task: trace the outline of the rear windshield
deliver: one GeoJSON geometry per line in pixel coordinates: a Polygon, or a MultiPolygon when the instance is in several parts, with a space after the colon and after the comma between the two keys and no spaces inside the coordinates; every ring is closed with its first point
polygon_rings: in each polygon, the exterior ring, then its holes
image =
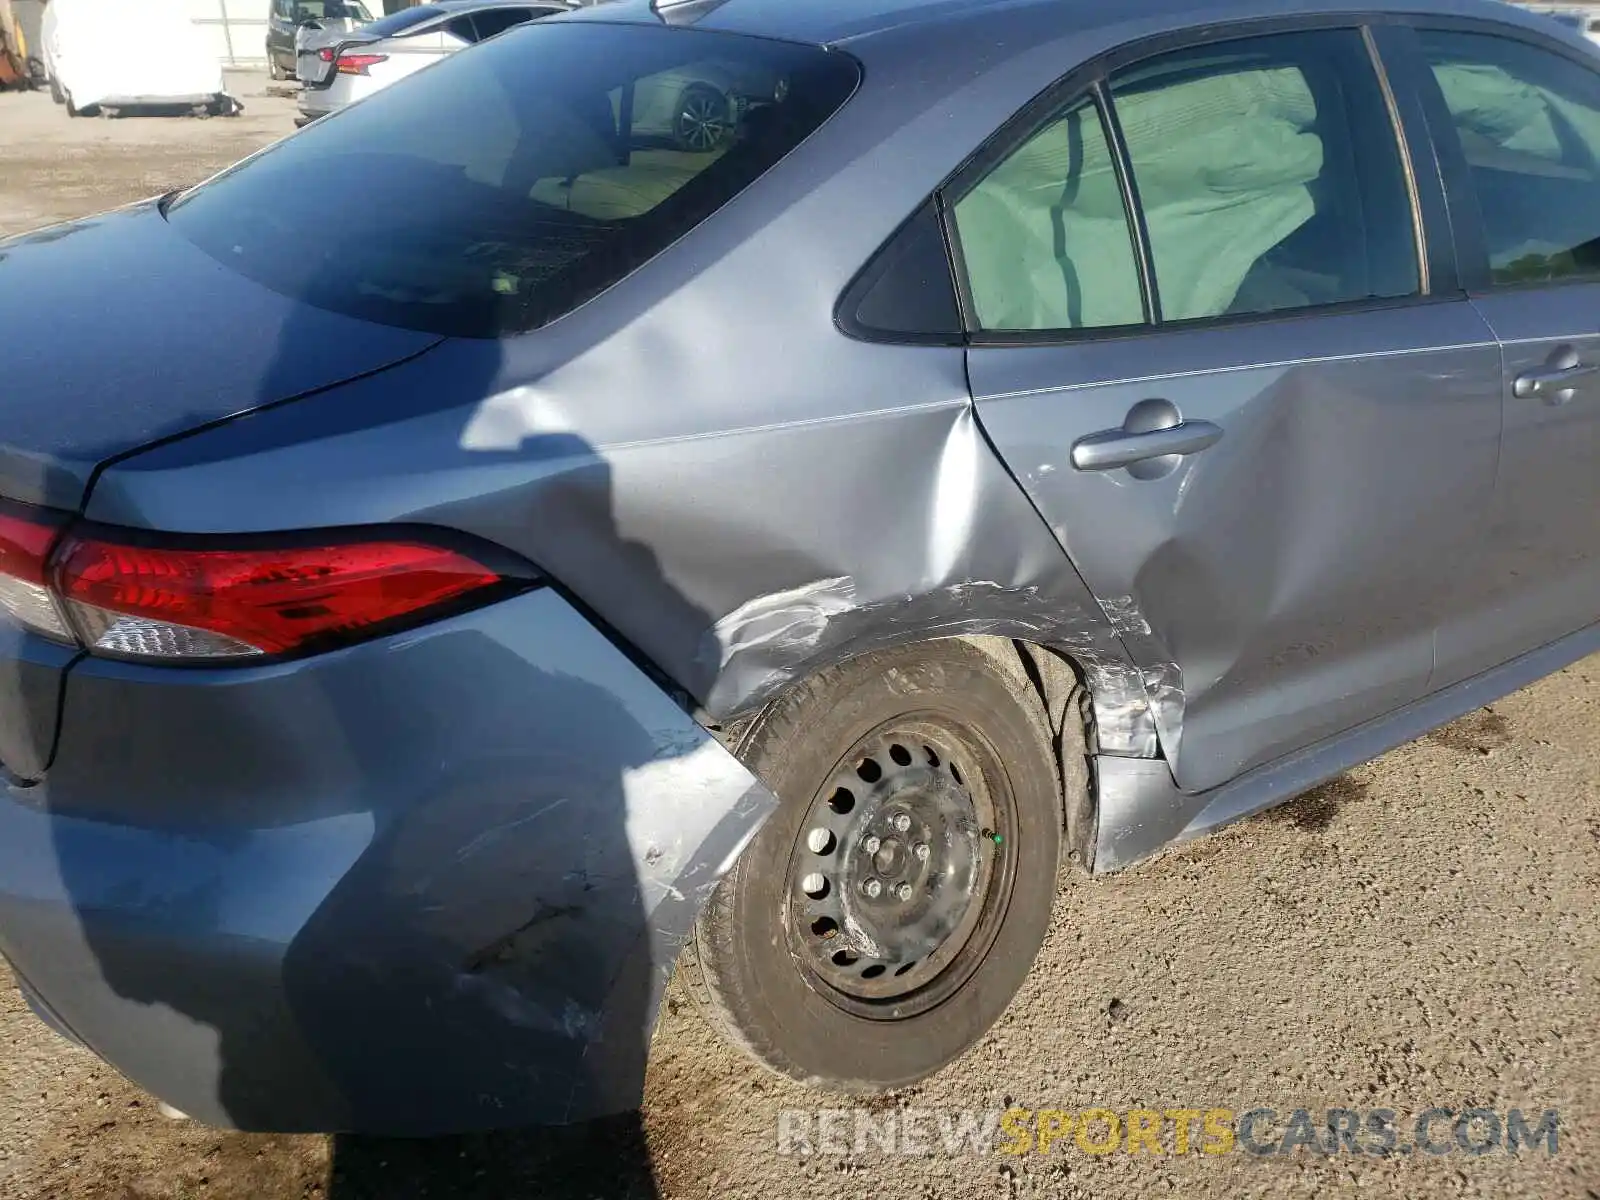
{"type": "Polygon", "coordinates": [[[391,325],[457,336],[492,337],[532,329],[553,320],[620,279],[701,221],[779,160],[840,106],[859,82],[855,60],[821,48],[686,28],[557,21],[526,26],[457,54],[306,129],[181,196],[168,207],[167,218],[180,234],[221,263],[275,290],[319,307],[391,325]]]}
{"type": "Polygon", "coordinates": [[[363,32],[385,37],[392,36],[432,19],[443,15],[443,10],[424,5],[404,9],[381,18],[364,27],[363,32]]]}

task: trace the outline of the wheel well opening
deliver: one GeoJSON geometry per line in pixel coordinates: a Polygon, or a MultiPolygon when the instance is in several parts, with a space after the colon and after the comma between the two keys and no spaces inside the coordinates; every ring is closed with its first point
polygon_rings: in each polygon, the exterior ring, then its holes
{"type": "MultiPolygon", "coordinates": [[[[961,635],[958,639],[974,646],[1016,681],[1019,691],[1036,704],[1047,726],[1058,769],[1058,792],[1069,861],[1091,870],[1097,815],[1090,758],[1096,745],[1095,714],[1087,675],[1081,664],[1068,653],[1032,642],[989,635],[961,635]]],[[[802,686],[810,675],[796,681],[752,710],[707,727],[740,759],[749,739],[792,689],[802,686]]]]}

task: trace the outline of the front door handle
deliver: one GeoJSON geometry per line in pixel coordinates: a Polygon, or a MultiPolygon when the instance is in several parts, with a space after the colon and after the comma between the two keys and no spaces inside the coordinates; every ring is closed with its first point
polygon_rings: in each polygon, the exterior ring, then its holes
{"type": "Polygon", "coordinates": [[[1101,471],[1126,467],[1152,459],[1193,454],[1209,447],[1221,439],[1224,431],[1217,424],[1203,420],[1186,420],[1166,427],[1137,432],[1122,428],[1106,430],[1080,438],[1072,445],[1071,460],[1076,470],[1101,471]]]}
{"type": "Polygon", "coordinates": [[[1584,363],[1570,346],[1556,352],[1545,367],[1526,371],[1516,376],[1513,382],[1513,396],[1519,399],[1541,399],[1552,405],[1564,405],[1573,399],[1578,381],[1600,372],[1600,363],[1584,363]]]}

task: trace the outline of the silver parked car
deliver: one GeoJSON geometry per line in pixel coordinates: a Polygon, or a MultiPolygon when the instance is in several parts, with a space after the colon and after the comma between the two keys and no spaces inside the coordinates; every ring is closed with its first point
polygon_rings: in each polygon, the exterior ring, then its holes
{"type": "Polygon", "coordinates": [[[371,21],[374,17],[359,0],[270,0],[266,46],[269,75],[274,81],[294,77],[298,50],[308,38],[347,32],[371,21]]]}
{"type": "Polygon", "coordinates": [[[441,0],[399,11],[359,27],[307,30],[297,41],[296,72],[303,86],[298,99],[302,125],[393,83],[449,55],[524,22],[566,11],[571,5],[560,0],[532,3],[501,0],[441,0]]]}
{"type": "Polygon", "coordinates": [[[1575,33],[1490,0],[701,0],[600,6],[518,27],[380,92],[186,191],[0,245],[6,387],[0,442],[0,947],[42,1015],[178,1108],[218,1124],[416,1134],[585,1117],[636,1106],[659,1001],[674,965],[730,1042],[797,1080],[852,1092],[907,1086],[971,1048],[1018,993],[1063,889],[1263,809],[1600,648],[1600,62],[1575,33]],[[741,81],[707,138],[678,140],[652,97],[741,81]]]}

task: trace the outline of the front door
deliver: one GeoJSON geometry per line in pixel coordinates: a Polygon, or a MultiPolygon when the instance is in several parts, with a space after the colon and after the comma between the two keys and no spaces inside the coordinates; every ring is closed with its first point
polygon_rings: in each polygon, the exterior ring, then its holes
{"type": "Polygon", "coordinates": [[[1433,83],[1445,158],[1453,164],[1457,221],[1475,228],[1478,256],[1473,300],[1497,336],[1503,352],[1504,448],[1491,520],[1485,528],[1486,569],[1499,601],[1483,620],[1464,619],[1441,634],[1441,665],[1457,659],[1456,678],[1485,669],[1600,621],[1600,71],[1569,53],[1490,33],[1420,29],[1416,37],[1433,83]]]}
{"type": "Polygon", "coordinates": [[[1361,31],[1333,28],[1211,42],[1121,67],[1092,97],[1068,103],[993,164],[955,187],[949,212],[974,333],[968,371],[982,424],[1092,589],[1144,672],[1166,755],[1181,788],[1195,792],[1416,699],[1429,690],[1435,629],[1455,599],[1491,500],[1500,433],[1499,349],[1468,301],[1431,296],[1391,111],[1361,31]],[[1113,112],[1127,151],[1122,157],[1107,132],[1113,112]]]}

